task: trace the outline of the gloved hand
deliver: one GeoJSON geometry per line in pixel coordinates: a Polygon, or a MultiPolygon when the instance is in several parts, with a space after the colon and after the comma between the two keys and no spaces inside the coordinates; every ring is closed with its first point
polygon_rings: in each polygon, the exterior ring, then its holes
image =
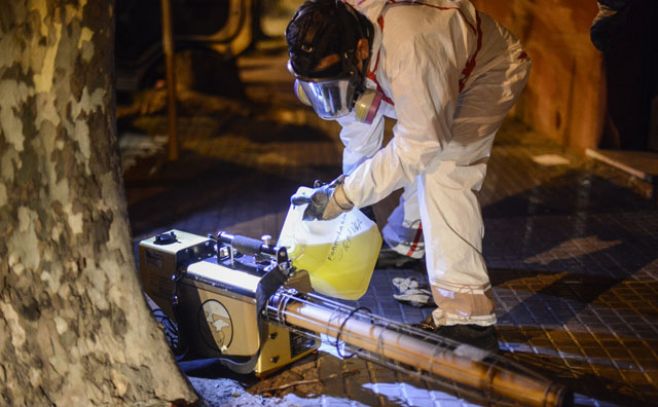
{"type": "Polygon", "coordinates": [[[316,181],[314,189],[310,196],[302,195],[293,195],[291,201],[293,205],[298,205],[309,204],[304,212],[303,216],[303,220],[328,220],[336,218],[342,213],[351,210],[354,206],[345,193],[343,189],[343,182],[345,177],[342,174],[340,177],[328,184],[321,185],[316,181]]]}

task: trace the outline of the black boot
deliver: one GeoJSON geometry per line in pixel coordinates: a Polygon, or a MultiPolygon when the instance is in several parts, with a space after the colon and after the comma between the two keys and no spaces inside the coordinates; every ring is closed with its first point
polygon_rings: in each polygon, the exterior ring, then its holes
{"type": "Polygon", "coordinates": [[[469,324],[445,326],[436,326],[431,313],[426,319],[421,322],[416,324],[412,324],[413,327],[437,334],[442,337],[473,346],[494,353],[499,352],[497,334],[494,326],[481,326],[473,324],[469,324]]]}
{"type": "Polygon", "coordinates": [[[375,268],[380,269],[401,269],[422,270],[424,267],[424,258],[418,259],[403,255],[392,249],[388,245],[384,244],[380,251],[375,268]]]}

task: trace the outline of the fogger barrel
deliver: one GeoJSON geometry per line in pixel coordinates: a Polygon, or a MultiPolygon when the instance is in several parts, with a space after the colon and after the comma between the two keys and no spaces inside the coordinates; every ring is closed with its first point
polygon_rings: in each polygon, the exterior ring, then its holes
{"type": "Polygon", "coordinates": [[[268,316],[290,327],[325,335],[349,345],[359,356],[404,372],[416,375],[423,379],[454,390],[456,384],[462,396],[492,404],[534,406],[560,406],[569,404],[571,397],[566,388],[547,379],[509,360],[474,347],[462,344],[421,331],[375,315],[314,295],[302,295],[281,292],[270,303],[268,316]]]}

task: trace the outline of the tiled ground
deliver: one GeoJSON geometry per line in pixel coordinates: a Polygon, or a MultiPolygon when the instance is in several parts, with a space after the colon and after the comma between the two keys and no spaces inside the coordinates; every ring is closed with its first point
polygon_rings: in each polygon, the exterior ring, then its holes
{"type": "MultiPolygon", "coordinates": [[[[507,355],[573,386],[579,405],[658,405],[658,212],[655,205],[625,186],[604,170],[581,160],[512,121],[500,132],[481,197],[486,225],[485,252],[495,289],[500,345],[507,355]]],[[[334,124],[319,120],[295,103],[282,52],[274,50],[241,58],[240,65],[250,103],[248,114],[237,116],[222,110],[197,111],[179,119],[184,152],[179,163],[164,163],[158,155],[144,158],[133,152],[141,143],[128,142],[138,163],[127,171],[126,188],[135,242],[164,229],[177,228],[201,234],[222,230],[254,236],[279,233],[291,193],[301,184],[310,184],[314,178],[331,179],[339,173],[340,147],[334,124]]],[[[357,359],[341,360],[325,352],[303,360],[275,376],[259,381],[249,377],[238,377],[218,368],[191,380],[210,405],[394,405],[441,406],[464,405],[460,399],[395,372],[357,359]]],[[[391,278],[400,275],[424,276],[418,271],[376,270],[369,292],[358,304],[370,307],[375,313],[405,322],[416,322],[432,310],[404,306],[392,300],[391,278]]],[[[164,133],[164,117],[157,115],[132,118],[132,134],[148,133],[144,141],[164,133]]]]}

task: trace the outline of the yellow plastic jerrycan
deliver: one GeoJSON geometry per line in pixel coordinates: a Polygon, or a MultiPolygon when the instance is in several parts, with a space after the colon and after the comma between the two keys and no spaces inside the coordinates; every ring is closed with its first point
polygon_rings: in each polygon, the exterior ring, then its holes
{"type": "MultiPolygon", "coordinates": [[[[376,224],[357,209],[342,214],[333,220],[323,221],[303,221],[302,217],[307,205],[291,205],[279,237],[278,244],[287,247],[293,266],[308,271],[313,289],[318,293],[339,299],[356,300],[363,296],[367,290],[381,248],[382,240],[376,224]]],[[[296,193],[310,195],[313,189],[300,187],[296,193]]]]}

